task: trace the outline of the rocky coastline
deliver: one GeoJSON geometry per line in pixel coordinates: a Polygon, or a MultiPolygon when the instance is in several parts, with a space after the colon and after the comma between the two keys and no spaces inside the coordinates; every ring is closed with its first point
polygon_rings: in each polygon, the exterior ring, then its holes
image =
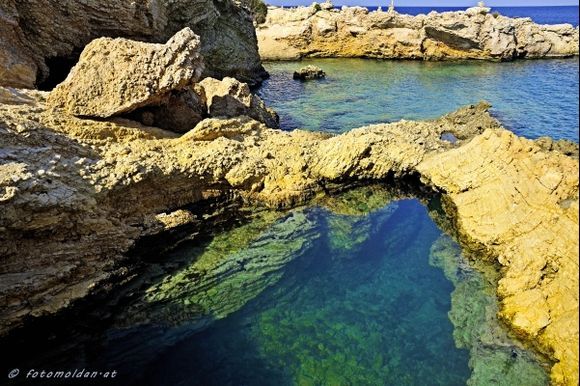
{"type": "Polygon", "coordinates": [[[115,0],[104,3],[98,1],[64,2],[51,0],[29,1],[8,0],[0,2],[0,85],[13,87],[50,89],[64,79],[86,45],[94,39],[102,37],[124,37],[144,42],[164,43],[179,30],[189,26],[197,35],[204,37],[201,42],[201,51],[207,64],[204,76],[217,77],[231,76],[250,84],[257,84],[268,76],[261,64],[256,45],[256,36],[251,15],[247,10],[231,0],[220,1],[216,0],[179,0],[175,1],[157,0],[153,1],[139,0],[130,2],[115,0]]]}
{"type": "MultiPolygon", "coordinates": [[[[341,135],[296,130],[291,132],[279,130],[277,117],[244,83],[232,78],[214,79],[209,76],[230,74],[232,68],[216,67],[214,52],[208,46],[211,34],[184,27],[154,44],[126,39],[100,38],[87,45],[65,81],[50,92],[0,86],[0,276],[1,336],[26,326],[27,321],[58,313],[95,292],[109,290],[132,274],[127,254],[144,238],[167,234],[189,224],[199,223],[204,217],[190,206],[212,201],[218,208],[234,202],[282,209],[299,205],[320,195],[367,183],[394,184],[401,179],[440,194],[456,238],[465,248],[499,266],[499,317],[521,338],[554,362],[551,372],[552,384],[571,385],[578,384],[578,144],[566,141],[530,140],[512,134],[490,115],[488,103],[474,104],[431,121],[406,121],[362,127],[341,135]],[[107,57],[126,58],[110,68],[111,78],[92,76],[101,72],[107,57]],[[155,63],[155,72],[142,65],[147,57],[155,63]]],[[[539,28],[529,36],[549,35],[549,49],[540,49],[539,40],[528,43],[525,56],[508,42],[496,54],[486,48],[461,50],[451,47],[457,40],[444,34],[446,43],[435,42],[440,58],[450,58],[511,59],[518,57],[565,56],[577,54],[578,29],[563,27],[539,28]],[[559,31],[548,35],[548,28],[559,31]]],[[[0,56],[0,66],[9,69],[0,80],[6,86],[32,87],[51,72],[37,71],[48,56],[39,48],[26,66],[5,66],[5,57],[0,56]]],[[[243,80],[256,81],[261,68],[256,49],[242,72],[232,71],[243,80]]],[[[503,19],[482,11],[468,11],[465,18],[503,19]]],[[[529,21],[515,21],[519,27],[536,28],[529,21]]],[[[331,9],[320,9],[307,19],[324,12],[335,14],[331,9]]],[[[21,37],[0,42],[22,42],[21,37]]]]}
{"type": "Polygon", "coordinates": [[[394,10],[384,11],[371,11],[363,7],[345,7],[336,10],[331,3],[315,3],[307,7],[288,8],[270,7],[265,22],[257,26],[257,33],[260,56],[264,60],[292,60],[311,57],[352,57],[386,59],[453,60],[470,59],[506,61],[524,58],[568,57],[578,55],[579,29],[568,24],[556,25],[538,25],[528,18],[509,18],[493,12],[487,7],[473,7],[466,10],[440,13],[433,11],[426,15],[412,16],[398,13],[394,10]]]}

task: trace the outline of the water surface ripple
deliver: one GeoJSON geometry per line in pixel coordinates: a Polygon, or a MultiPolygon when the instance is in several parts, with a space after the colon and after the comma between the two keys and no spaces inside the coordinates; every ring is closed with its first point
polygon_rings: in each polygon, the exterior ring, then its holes
{"type": "Polygon", "coordinates": [[[280,114],[283,129],[301,128],[337,132],[342,132],[370,124],[396,121],[402,119],[424,119],[435,118],[465,105],[487,99],[493,106],[493,113],[508,128],[517,134],[530,138],[545,136],[578,142],[579,134],[578,107],[579,65],[578,58],[547,60],[529,60],[506,63],[475,62],[455,62],[390,61],[342,58],[338,59],[315,59],[298,62],[272,62],[264,64],[271,76],[258,91],[259,95],[280,114]],[[327,72],[327,79],[320,81],[301,82],[292,80],[293,70],[310,63],[321,67],[327,72]]]}

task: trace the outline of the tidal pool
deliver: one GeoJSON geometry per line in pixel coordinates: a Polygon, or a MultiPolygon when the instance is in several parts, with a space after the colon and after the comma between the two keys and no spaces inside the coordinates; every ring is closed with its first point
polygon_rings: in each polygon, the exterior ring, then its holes
{"type": "Polygon", "coordinates": [[[134,384],[235,385],[495,385],[547,385],[546,373],[537,360],[508,335],[496,318],[497,305],[494,294],[494,269],[482,273],[464,259],[458,246],[438,228],[430,216],[444,222],[436,200],[401,199],[381,188],[368,187],[354,190],[311,206],[286,212],[263,212],[250,222],[218,235],[207,245],[182,247],[172,253],[173,257],[192,262],[150,287],[117,317],[116,326],[109,331],[102,356],[105,363],[117,363],[129,373],[134,384]]]}
{"type": "Polygon", "coordinates": [[[265,63],[265,67],[272,77],[256,92],[280,114],[282,128],[288,129],[300,128],[336,132],[342,132],[366,125],[407,119],[411,120],[435,118],[469,104],[485,99],[493,105],[493,114],[508,128],[517,134],[530,138],[550,136],[556,139],[567,139],[578,142],[579,136],[578,94],[579,80],[579,62],[577,57],[569,59],[539,60],[525,60],[506,63],[494,63],[473,61],[459,62],[390,61],[363,59],[311,59],[298,62],[275,62],[265,63]],[[327,78],[320,81],[299,82],[292,79],[293,71],[308,64],[316,65],[326,70],[327,78]]]}
{"type": "Polygon", "coordinates": [[[43,332],[9,346],[0,341],[6,352],[14,352],[4,365],[15,367],[52,370],[73,368],[117,372],[117,379],[97,380],[99,384],[144,385],[464,385],[540,386],[548,383],[545,364],[512,338],[496,318],[498,304],[495,297],[497,273],[492,265],[465,258],[457,244],[442,229],[451,229],[437,196],[419,198],[378,186],[367,186],[317,200],[307,206],[287,211],[247,210],[248,219],[232,221],[226,230],[217,232],[202,242],[197,238],[158,258],[136,284],[124,289],[115,309],[93,304],[88,311],[79,310],[58,324],[66,327],[59,338],[43,332]],[[111,313],[106,325],[86,317],[108,309],[111,313]]]}

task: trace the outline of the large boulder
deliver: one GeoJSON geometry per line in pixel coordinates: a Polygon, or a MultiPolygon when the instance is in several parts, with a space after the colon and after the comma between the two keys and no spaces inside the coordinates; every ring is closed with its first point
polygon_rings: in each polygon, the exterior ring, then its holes
{"type": "Polygon", "coordinates": [[[209,116],[214,117],[230,118],[240,116],[247,116],[263,123],[272,128],[279,128],[279,116],[271,109],[267,108],[262,100],[257,96],[252,94],[248,85],[232,78],[226,77],[222,81],[212,78],[206,78],[197,85],[198,92],[203,94],[207,102],[207,112],[209,116]]]}
{"type": "Polygon", "coordinates": [[[202,118],[204,104],[202,98],[193,92],[193,84],[198,81],[204,68],[203,60],[200,54],[200,39],[191,29],[185,28],[177,33],[165,44],[144,43],[121,38],[102,38],[94,40],[84,50],[77,65],[73,68],[66,80],[54,89],[48,97],[48,105],[54,108],[62,108],[67,113],[75,116],[105,118],[129,113],[147,107],[142,113],[145,123],[179,131],[185,131],[194,127],[202,118]]]}
{"type": "Polygon", "coordinates": [[[162,43],[184,27],[190,27],[201,39],[201,51],[207,63],[204,75],[216,77],[232,76],[252,84],[260,82],[267,74],[261,64],[258,53],[255,31],[250,14],[233,0],[111,0],[104,2],[93,0],[76,1],[70,0],[37,0],[33,1],[1,0],[0,5],[0,85],[27,88],[40,87],[49,90],[64,79],[86,44],[99,37],[124,37],[147,42],[162,43]]]}

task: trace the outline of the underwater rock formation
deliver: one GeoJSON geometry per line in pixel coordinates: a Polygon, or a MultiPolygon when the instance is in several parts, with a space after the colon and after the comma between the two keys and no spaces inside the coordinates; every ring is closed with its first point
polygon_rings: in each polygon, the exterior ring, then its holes
{"type": "Polygon", "coordinates": [[[455,288],[451,296],[452,303],[449,317],[454,326],[453,334],[457,347],[469,349],[470,353],[470,365],[472,373],[467,385],[471,386],[495,384],[500,373],[502,383],[515,386],[540,386],[548,384],[548,380],[540,364],[525,351],[517,341],[507,335],[505,329],[497,321],[498,305],[494,290],[497,273],[492,267],[486,266],[480,261],[474,260],[470,263],[461,255],[461,251],[448,236],[442,236],[432,245],[429,259],[431,265],[439,267],[444,271],[445,275],[453,284],[455,288]]]}
{"type": "Polygon", "coordinates": [[[313,222],[306,214],[300,211],[295,211],[285,216],[283,212],[267,212],[257,215],[254,221],[215,236],[208,245],[199,249],[199,255],[191,258],[192,263],[174,275],[167,276],[162,282],[148,289],[144,298],[118,317],[120,326],[150,323],[178,325],[186,321],[188,325],[206,326],[208,320],[219,320],[238,310],[268,287],[276,283],[282,275],[282,268],[292,260],[300,256],[301,251],[307,250],[315,239],[319,237],[313,222]]]}
{"type": "Polygon", "coordinates": [[[473,59],[512,60],[518,58],[562,57],[578,55],[579,30],[568,24],[558,25],[538,25],[528,18],[511,18],[488,12],[489,8],[475,7],[462,11],[437,13],[433,11],[426,15],[409,16],[395,12],[370,11],[361,7],[344,7],[340,10],[321,6],[315,3],[309,7],[287,8],[270,7],[265,23],[257,26],[258,43],[261,57],[266,60],[295,59],[306,57],[350,57],[441,60],[450,59],[473,59]]]}
{"type": "Polygon", "coordinates": [[[547,148],[503,129],[488,113],[489,104],[472,105],[432,121],[407,121],[369,126],[336,136],[323,133],[274,130],[248,118],[206,120],[201,139],[195,130],[180,137],[174,133],[125,119],[93,120],[71,116],[58,109],[47,109],[44,92],[0,89],[4,104],[0,105],[0,246],[0,298],[3,334],[23,324],[26,318],[54,313],[76,300],[101,289],[102,283],[128,274],[122,262],[126,253],[142,235],[149,235],[191,220],[192,216],[170,215],[186,205],[213,197],[236,199],[273,207],[292,206],[339,187],[363,181],[388,182],[397,177],[420,177],[425,185],[440,192],[463,244],[502,265],[499,287],[501,317],[519,334],[556,362],[551,374],[554,384],[577,383],[578,352],[578,160],[559,152],[560,146],[547,148]],[[441,139],[442,133],[451,133],[458,139],[454,144],[441,139]]]}
{"type": "Polygon", "coordinates": [[[232,0],[179,0],[175,1],[161,0],[139,0],[130,2],[118,0],[104,2],[94,1],[70,1],[48,0],[30,1],[6,0],[0,3],[0,85],[30,88],[41,85],[46,89],[50,89],[64,78],[86,44],[98,37],[123,37],[162,44],[181,29],[188,27],[201,37],[201,52],[207,65],[203,76],[221,77],[230,76],[251,84],[258,83],[267,75],[261,64],[257,49],[256,36],[251,15],[232,0]]]}

